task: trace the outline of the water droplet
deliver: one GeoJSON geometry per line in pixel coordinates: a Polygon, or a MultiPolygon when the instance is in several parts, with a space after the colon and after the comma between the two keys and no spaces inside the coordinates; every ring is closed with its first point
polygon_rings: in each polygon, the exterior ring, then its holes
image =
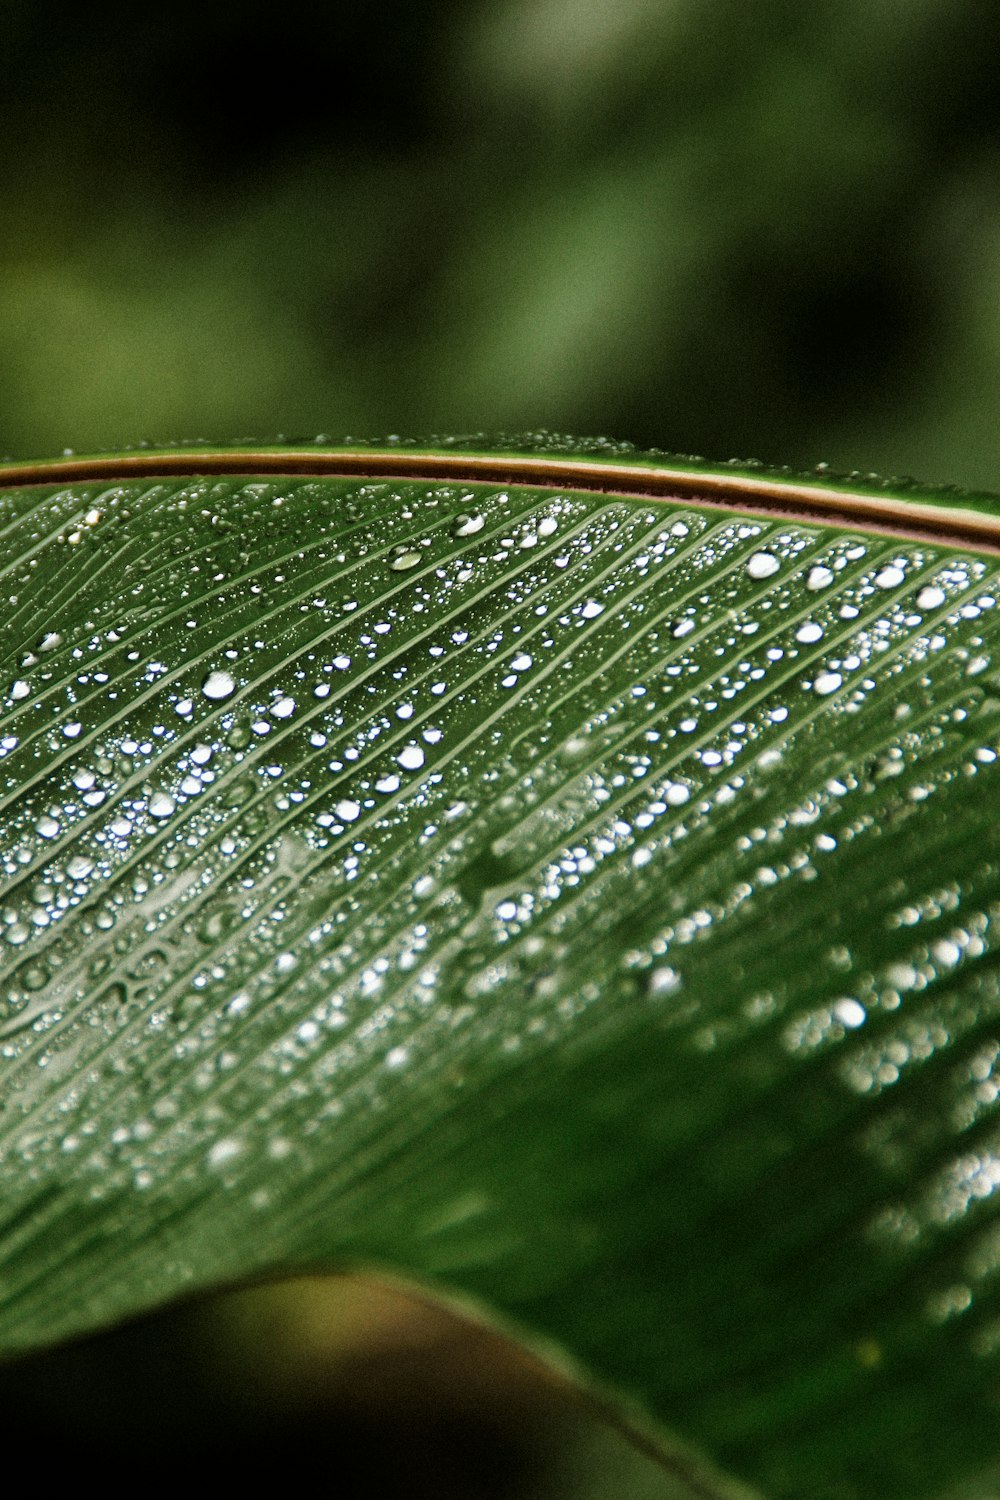
{"type": "Polygon", "coordinates": [[[390,794],[398,790],[400,785],[400,778],[393,774],[389,774],[380,777],[375,781],[375,790],[384,794],[390,794]]]}
{"type": "Polygon", "coordinates": [[[456,538],[460,538],[470,536],[482,530],[485,523],[483,515],[476,513],[461,513],[456,518],[454,526],[454,534],[456,538]]]}
{"type": "Polygon", "coordinates": [[[842,685],[843,679],[839,672],[831,671],[824,671],[817,675],[813,685],[814,691],[821,696],[833,693],[842,685]]]}
{"type": "Polygon", "coordinates": [[[22,700],[28,696],[30,692],[30,686],[28,682],[22,679],[17,679],[12,685],[10,692],[11,698],[16,701],[22,700]]]}
{"type": "Polygon", "coordinates": [[[511,668],[516,672],[522,672],[527,670],[532,666],[533,659],[529,653],[521,653],[511,661],[511,668]]]}
{"type": "Polygon", "coordinates": [[[651,996],[659,998],[676,992],[681,986],[681,977],[674,969],[668,966],[662,966],[652,970],[649,976],[649,992],[651,996]]]}
{"type": "Polygon", "coordinates": [[[944,592],[940,587],[933,585],[927,585],[918,593],[916,601],[918,607],[927,610],[932,610],[940,607],[945,602],[946,596],[944,592]]]}
{"type": "Polygon", "coordinates": [[[63,638],[59,632],[48,632],[40,640],[37,648],[39,652],[45,653],[50,652],[58,648],[62,643],[63,638]]]}
{"type": "Polygon", "coordinates": [[[230,1162],[241,1153],[243,1146],[241,1141],[233,1137],[228,1137],[216,1141],[209,1150],[207,1157],[208,1165],[216,1169],[230,1162]]]}
{"type": "Polygon", "coordinates": [[[66,873],[72,880],[77,881],[85,879],[92,871],[94,867],[92,861],[84,856],[78,855],[69,860],[66,869],[66,873]]]}
{"type": "Polygon", "coordinates": [[[213,700],[222,700],[230,696],[235,690],[235,681],[227,671],[221,670],[213,670],[207,674],[202,684],[201,690],[204,696],[213,700]]]}
{"type": "Polygon", "coordinates": [[[580,613],[582,618],[587,619],[595,618],[604,612],[605,606],[600,602],[593,600],[588,600],[583,606],[580,613]]]}
{"type": "Polygon", "coordinates": [[[407,745],[397,757],[398,762],[405,770],[416,770],[422,767],[425,761],[424,751],[417,745],[407,745]]]}
{"type": "Polygon", "coordinates": [[[875,585],[882,589],[890,589],[898,587],[905,581],[905,575],[902,569],[896,564],[890,564],[879,571],[874,578],[875,585]]]}
{"type": "Polygon", "coordinates": [[[287,696],[283,697],[273,704],[270,711],[276,717],[280,719],[288,719],[294,712],[296,707],[295,700],[287,696]]]}
{"type": "Polygon", "coordinates": [[[164,792],[155,792],[151,798],[149,804],[150,815],[158,819],[163,819],[172,815],[176,807],[173,797],[164,792]]]}
{"type": "Polygon", "coordinates": [[[866,1019],[867,1013],[865,1009],[856,999],[847,997],[836,1001],[833,1007],[833,1013],[836,1019],[843,1025],[849,1028],[854,1029],[862,1025],[866,1019]]]}
{"type": "Polygon", "coordinates": [[[390,567],[396,571],[405,571],[416,567],[420,561],[420,553],[410,546],[400,545],[393,549],[390,560],[390,567]]]}
{"type": "Polygon", "coordinates": [[[780,560],[771,553],[762,551],[752,555],[747,563],[747,572],[753,580],[762,580],[772,576],[780,570],[780,560]]]}
{"type": "Polygon", "coordinates": [[[342,799],[335,804],[334,812],[339,819],[344,822],[353,822],[360,816],[361,809],[359,804],[351,799],[342,799]]]}
{"type": "Polygon", "coordinates": [[[816,565],[810,569],[806,581],[806,587],[812,591],[818,591],[827,587],[834,582],[834,574],[830,568],[822,565],[816,565]]]}
{"type": "Polygon", "coordinates": [[[50,816],[44,815],[35,823],[36,830],[42,838],[50,839],[56,836],[60,830],[60,826],[57,821],[50,816]]]}
{"type": "Polygon", "coordinates": [[[346,671],[351,665],[351,657],[344,655],[339,655],[333,659],[332,664],[333,668],[339,671],[346,671]]]}
{"type": "Polygon", "coordinates": [[[797,630],[795,638],[798,642],[805,644],[811,644],[820,640],[824,633],[823,628],[815,622],[806,622],[797,630]]]}

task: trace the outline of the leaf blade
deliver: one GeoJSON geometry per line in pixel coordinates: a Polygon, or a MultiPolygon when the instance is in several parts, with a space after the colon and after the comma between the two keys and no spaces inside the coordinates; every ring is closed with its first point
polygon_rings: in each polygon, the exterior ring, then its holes
{"type": "Polygon", "coordinates": [[[205,476],[6,492],[12,607],[3,648],[29,692],[8,691],[2,820],[8,866],[5,960],[5,1337],[11,1348],[111,1317],[191,1285],[333,1260],[390,1266],[493,1307],[540,1338],[572,1346],[588,1370],[774,1494],[802,1494],[847,1475],[861,1493],[920,1495],[994,1457],[987,1429],[991,1283],[993,830],[980,828],[998,725],[988,682],[996,562],[928,541],[610,494],[409,480],[205,476]],[[927,1433],[930,1376],[949,1350],[951,1437],[927,1433]]]}

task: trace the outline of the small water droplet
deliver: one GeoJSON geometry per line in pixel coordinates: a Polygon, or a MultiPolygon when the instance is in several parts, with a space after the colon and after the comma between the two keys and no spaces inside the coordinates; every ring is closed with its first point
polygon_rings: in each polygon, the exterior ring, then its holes
{"type": "Polygon", "coordinates": [[[397,757],[398,763],[406,770],[418,770],[424,765],[425,759],[424,751],[417,745],[407,745],[397,757]]]}
{"type": "Polygon", "coordinates": [[[898,587],[905,581],[905,575],[903,571],[898,565],[890,564],[879,571],[874,578],[875,585],[881,589],[890,589],[898,587]]]}
{"type": "Polygon", "coordinates": [[[393,549],[390,559],[390,567],[396,571],[405,571],[416,567],[420,561],[420,553],[410,546],[400,545],[393,549]]]}
{"type": "Polygon", "coordinates": [[[649,976],[649,992],[651,996],[658,998],[675,993],[681,986],[681,977],[674,969],[668,966],[661,966],[652,970],[649,976]]]}
{"type": "Polygon", "coordinates": [[[158,819],[163,819],[172,815],[176,807],[173,797],[164,792],[155,792],[151,798],[149,804],[150,815],[158,819]]]}
{"type": "Polygon", "coordinates": [[[821,696],[833,693],[842,685],[843,679],[839,672],[831,671],[824,671],[817,675],[813,685],[814,691],[821,696]]]}
{"type": "Polygon", "coordinates": [[[940,607],[945,602],[946,596],[944,592],[940,587],[933,585],[927,585],[918,593],[916,601],[918,607],[927,610],[932,610],[940,607]]]}
{"type": "Polygon", "coordinates": [[[854,1029],[862,1025],[866,1019],[867,1013],[864,1007],[855,998],[845,997],[836,1001],[833,1007],[833,1014],[840,1023],[849,1028],[854,1029]]]}
{"type": "Polygon", "coordinates": [[[227,1137],[216,1141],[209,1150],[207,1157],[208,1165],[216,1169],[230,1162],[240,1154],[243,1148],[242,1142],[234,1137],[227,1137]]]}
{"type": "Polygon", "coordinates": [[[16,701],[22,700],[28,696],[30,692],[30,684],[21,678],[13,682],[10,692],[11,698],[16,701]]]}

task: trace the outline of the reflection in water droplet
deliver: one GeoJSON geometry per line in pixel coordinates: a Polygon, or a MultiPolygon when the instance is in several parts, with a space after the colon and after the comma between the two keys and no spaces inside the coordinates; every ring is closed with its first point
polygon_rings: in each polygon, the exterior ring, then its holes
{"type": "Polygon", "coordinates": [[[205,697],[214,700],[222,700],[230,696],[235,690],[235,683],[232,677],[226,670],[213,670],[207,674],[202,684],[202,692],[205,697]]]}

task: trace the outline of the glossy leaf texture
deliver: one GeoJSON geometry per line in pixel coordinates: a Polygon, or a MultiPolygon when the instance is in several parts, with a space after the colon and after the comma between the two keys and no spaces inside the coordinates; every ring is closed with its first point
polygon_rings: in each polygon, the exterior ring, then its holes
{"type": "Polygon", "coordinates": [[[10,472],[2,496],[0,896],[0,1341],[9,1354],[121,1318],[184,1292],[293,1269],[367,1266],[485,1310],[653,1429],[692,1494],[871,1500],[990,1495],[1000,1473],[1000,982],[998,591],[990,502],[976,502],[983,539],[873,529],[861,491],[843,490],[839,519],[797,518],[792,483],[784,513],[765,513],[750,492],[613,494],[608,487],[440,478],[321,473],[198,474],[199,454],[174,456],[189,471],[68,479],[10,472]]]}

